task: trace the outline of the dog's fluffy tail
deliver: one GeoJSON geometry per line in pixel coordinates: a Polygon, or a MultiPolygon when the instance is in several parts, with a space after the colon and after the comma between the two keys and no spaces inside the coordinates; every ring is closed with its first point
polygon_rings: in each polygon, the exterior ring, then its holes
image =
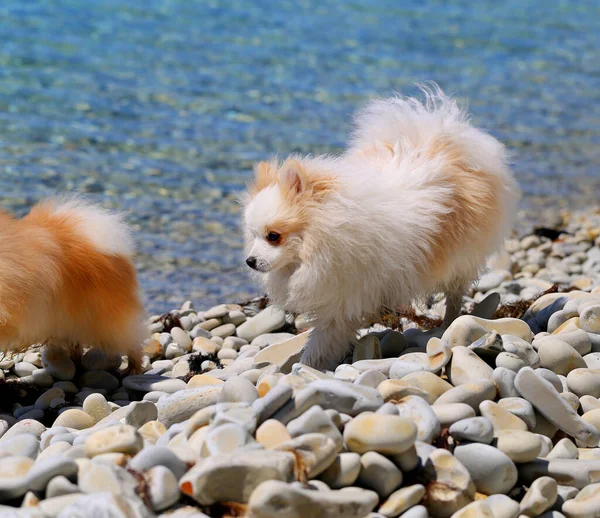
{"type": "Polygon", "coordinates": [[[128,226],[120,214],[110,212],[77,196],[65,196],[45,200],[35,206],[26,218],[42,225],[44,221],[53,221],[62,220],[71,224],[77,233],[86,239],[100,252],[109,255],[116,255],[130,257],[134,254],[134,242],[128,226]]]}
{"type": "Polygon", "coordinates": [[[467,157],[470,166],[474,169],[481,169],[504,176],[508,169],[508,157],[505,147],[493,137],[472,126],[466,113],[455,101],[449,97],[434,83],[429,86],[421,86],[423,99],[396,96],[372,101],[356,115],[350,143],[350,153],[371,148],[384,146],[400,155],[421,151],[430,147],[431,143],[443,138],[454,142],[463,149],[463,155],[467,157]]]}

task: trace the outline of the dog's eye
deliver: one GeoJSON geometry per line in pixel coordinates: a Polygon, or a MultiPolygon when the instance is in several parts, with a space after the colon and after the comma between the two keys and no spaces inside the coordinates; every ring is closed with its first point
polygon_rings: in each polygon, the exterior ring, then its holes
{"type": "Polygon", "coordinates": [[[275,232],[269,232],[266,237],[267,241],[272,242],[276,242],[280,240],[281,236],[279,233],[275,232]]]}

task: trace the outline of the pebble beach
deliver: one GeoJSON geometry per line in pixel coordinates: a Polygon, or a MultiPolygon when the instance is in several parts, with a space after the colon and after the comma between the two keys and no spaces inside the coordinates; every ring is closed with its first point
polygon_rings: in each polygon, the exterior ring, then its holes
{"type": "Polygon", "coordinates": [[[444,309],[440,296],[408,312],[386,310],[378,321],[366,323],[354,352],[333,372],[322,372],[298,363],[311,323],[302,315],[289,315],[270,306],[264,297],[200,309],[192,300],[165,314],[150,316],[143,374],[128,375],[126,357],[109,357],[89,348],[77,363],[60,351],[38,348],[0,360],[0,517],[115,518],[148,517],[351,518],[542,517],[592,518],[600,513],[600,208],[556,214],[554,227],[539,226],[508,240],[504,250],[489,260],[488,269],[465,297],[462,315],[442,334],[434,332],[444,309]]]}

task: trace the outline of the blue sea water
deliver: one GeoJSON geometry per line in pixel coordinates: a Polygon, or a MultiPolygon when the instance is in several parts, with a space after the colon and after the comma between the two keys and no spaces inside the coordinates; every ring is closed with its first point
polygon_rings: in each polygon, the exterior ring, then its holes
{"type": "Polygon", "coordinates": [[[139,252],[137,263],[149,311],[164,311],[190,297],[200,307],[257,294],[243,269],[237,200],[254,162],[277,154],[334,152],[343,145],[352,112],[366,99],[394,92],[415,93],[414,82],[434,80],[469,105],[474,121],[504,141],[513,153],[514,167],[524,191],[524,207],[578,205],[600,198],[600,3],[596,1],[504,1],[330,0],[312,1],[94,0],[1,0],[0,5],[0,185],[3,208],[22,214],[41,197],[64,191],[81,190],[106,206],[125,210],[135,229],[139,252]]]}

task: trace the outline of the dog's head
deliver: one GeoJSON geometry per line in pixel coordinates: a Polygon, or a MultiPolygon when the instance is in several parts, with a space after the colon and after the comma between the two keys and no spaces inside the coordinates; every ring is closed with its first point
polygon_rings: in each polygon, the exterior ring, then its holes
{"type": "Polygon", "coordinates": [[[335,186],[332,178],[323,174],[309,161],[291,157],[281,164],[276,161],[258,163],[255,172],[255,179],[249,190],[245,203],[245,233],[247,257],[245,262],[256,271],[266,273],[302,263],[306,233],[314,209],[335,186]]]}

